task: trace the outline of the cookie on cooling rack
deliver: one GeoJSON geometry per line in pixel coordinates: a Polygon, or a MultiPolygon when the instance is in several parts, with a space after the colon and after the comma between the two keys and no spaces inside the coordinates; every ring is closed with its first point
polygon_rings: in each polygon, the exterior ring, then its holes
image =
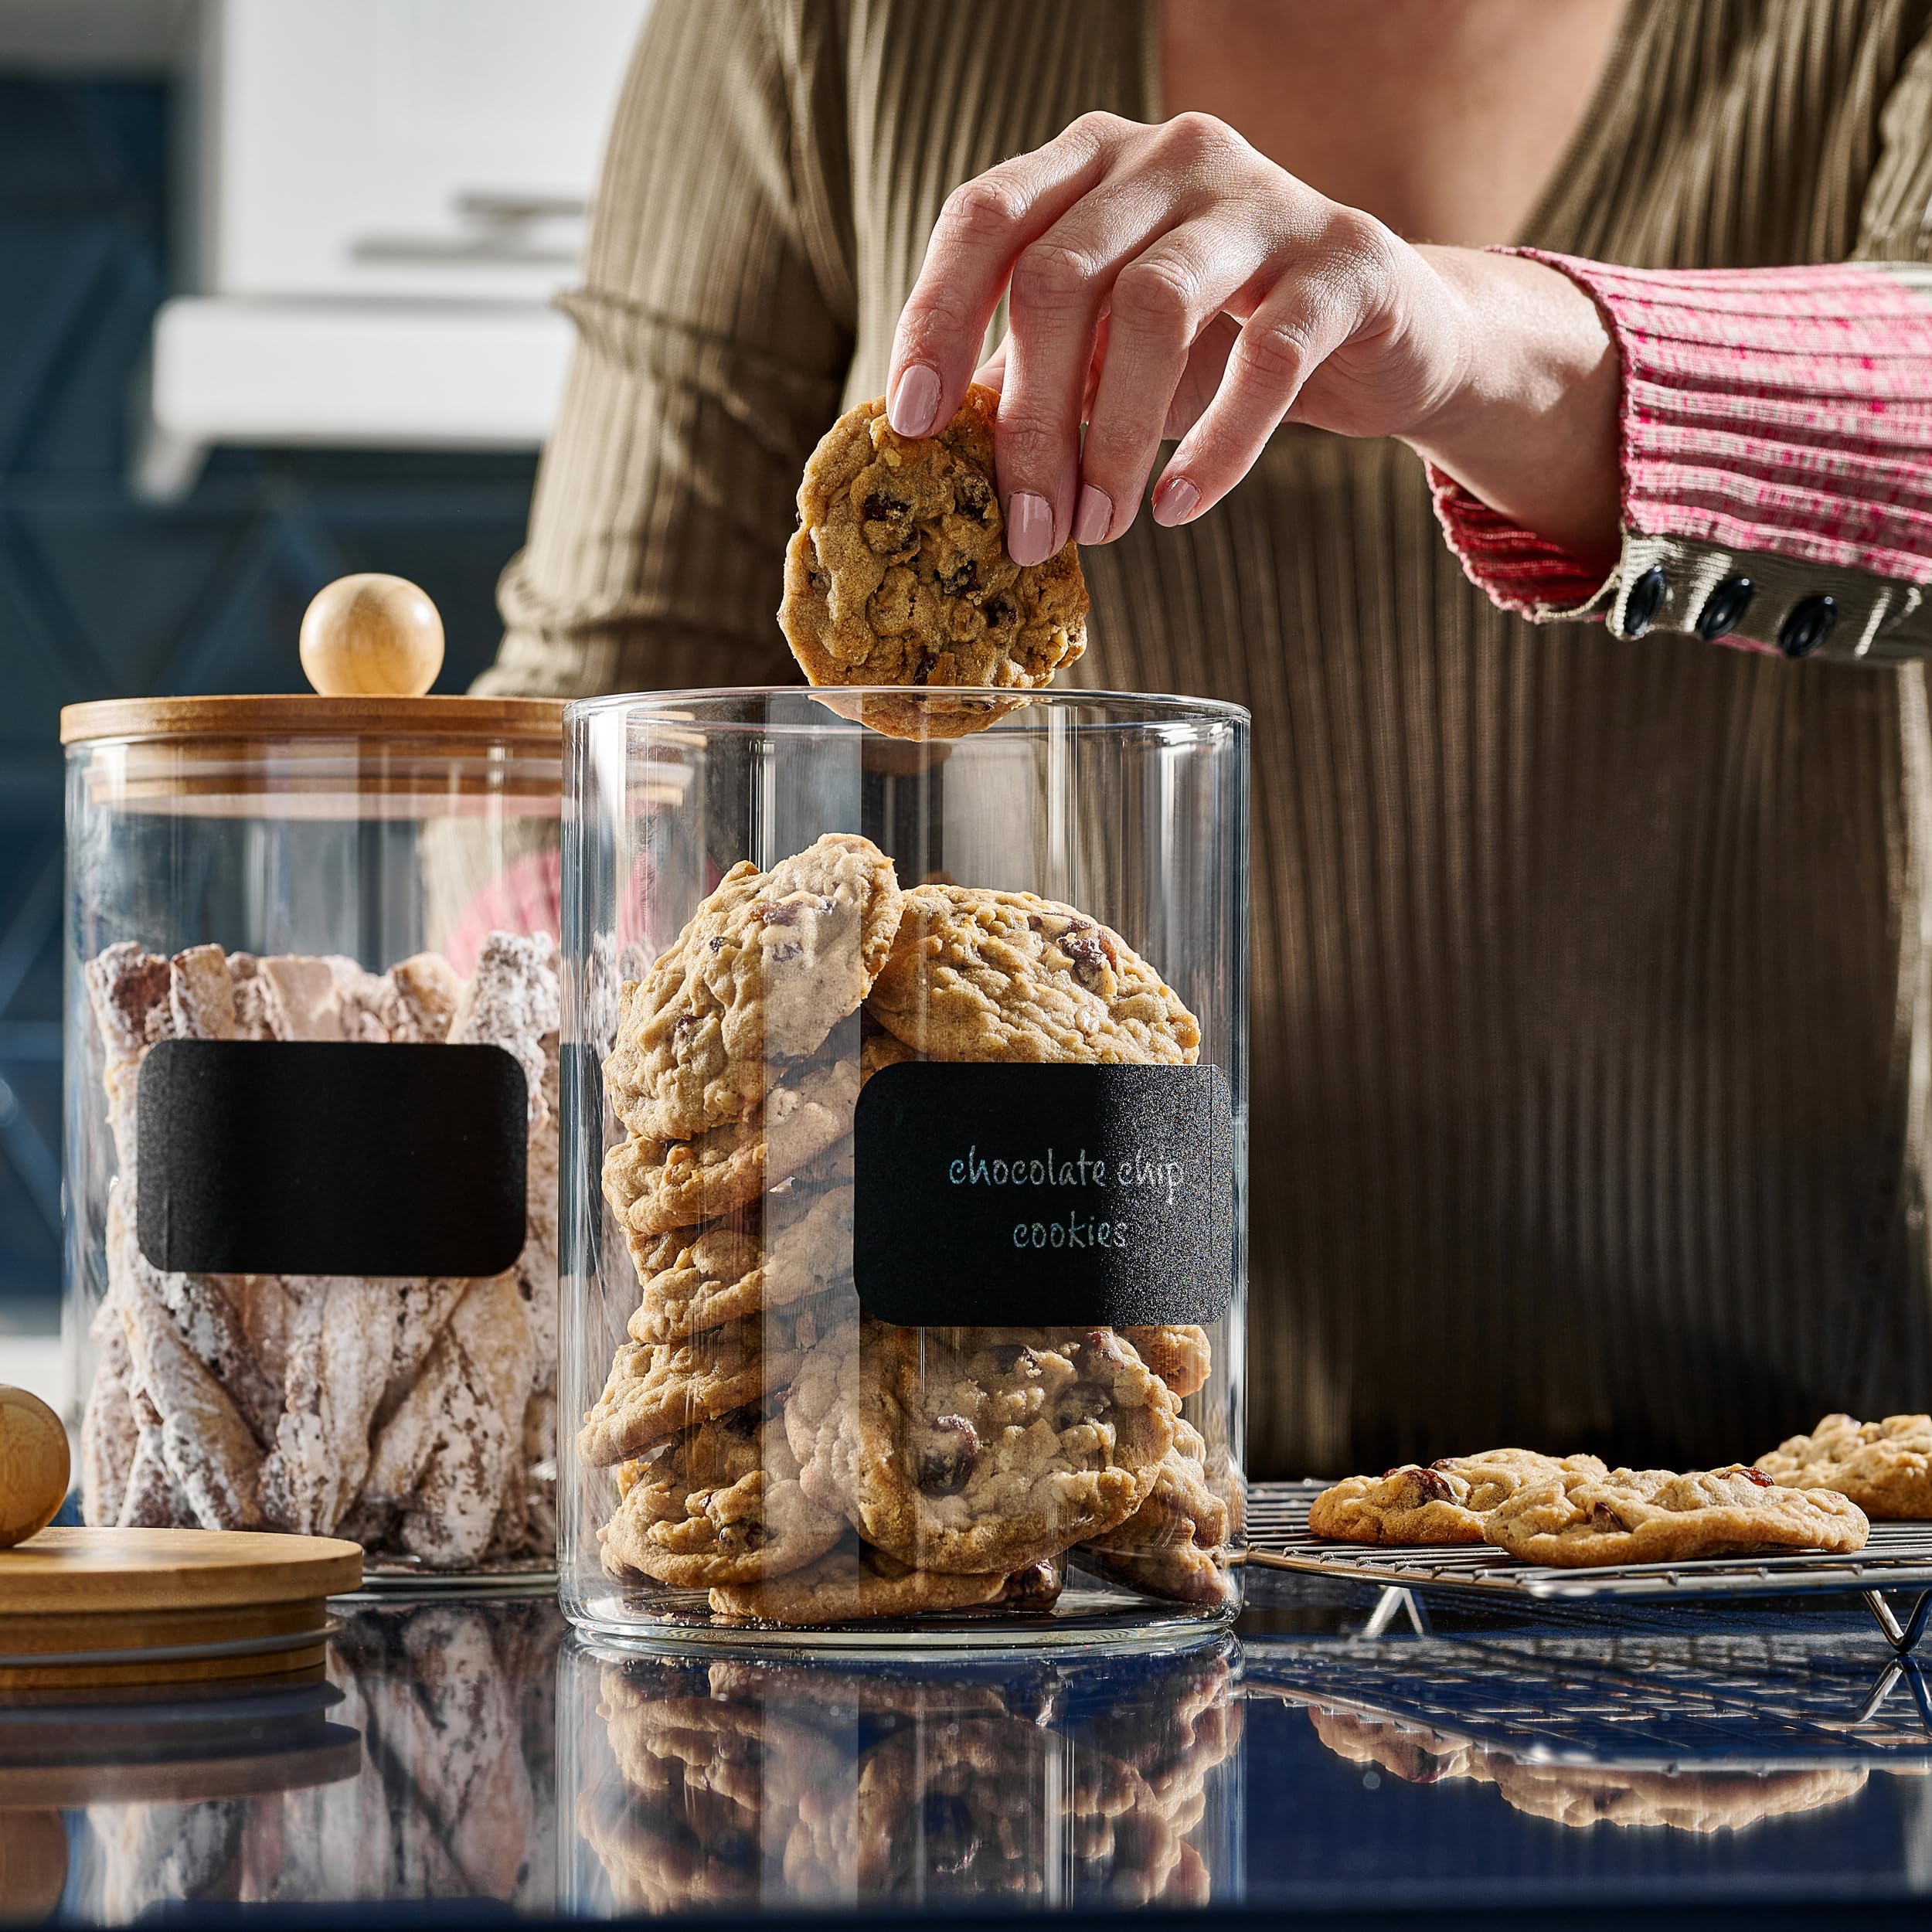
{"type": "Polygon", "coordinates": [[[1754,1468],[1785,1487],[1807,1492],[1831,1491],[1848,1498],[1873,1520],[1932,1521],[1932,1417],[1923,1413],[1888,1417],[1879,1421],[1861,1423],[1846,1413],[1834,1413],[1823,1417],[1810,1434],[1792,1437],[1757,1460],[1754,1468]]]}
{"type": "Polygon", "coordinates": [[[1786,1488],[1757,1470],[1735,1464],[1719,1470],[1682,1474],[1662,1471],[1563,1471],[1523,1485],[1483,1519],[1483,1540],[1526,1562],[1568,1567],[1672,1562],[1763,1548],[1850,1554],[1864,1547],[1869,1526],[1862,1510],[1837,1492],[1786,1488]]]}
{"type": "Polygon", "coordinates": [[[1308,1530],[1315,1536],[1362,1544],[1404,1546],[1482,1543],[1484,1517],[1529,1481],[1543,1481],[1568,1471],[1604,1475],[1605,1466],[1594,1457],[1557,1458],[1521,1449],[1502,1448],[1464,1457],[1440,1458],[1428,1466],[1404,1464],[1378,1477],[1355,1476],[1335,1485],[1314,1498],[1308,1515],[1308,1530]]]}

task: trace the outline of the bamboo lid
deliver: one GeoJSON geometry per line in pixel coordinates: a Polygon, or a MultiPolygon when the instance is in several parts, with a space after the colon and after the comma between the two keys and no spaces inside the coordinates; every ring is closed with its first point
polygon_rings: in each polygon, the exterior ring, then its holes
{"type": "Polygon", "coordinates": [[[426,696],[443,662],[444,629],[434,604],[418,587],[401,578],[366,573],[338,580],[317,594],[302,621],[299,655],[316,694],[158,697],[101,700],[65,706],[60,715],[63,745],[117,740],[210,740],[244,758],[260,741],[300,738],[371,738],[414,743],[424,752],[505,746],[561,752],[563,699],[426,696]]]}
{"type": "Polygon", "coordinates": [[[322,1668],[330,1626],[325,1599],[360,1587],[362,1552],[356,1543],[335,1539],[269,1533],[193,1529],[52,1527],[0,1553],[0,1697],[19,1691],[151,1683],[193,1683],[311,1673],[322,1668]]]}
{"type": "Polygon", "coordinates": [[[437,696],[409,698],[264,694],[98,700],[64,706],[60,712],[60,742],[65,745],[114,740],[197,739],[236,744],[274,739],[380,736],[418,743],[425,752],[447,747],[453,740],[481,747],[509,740],[560,754],[565,700],[437,696]]]}
{"type": "Polygon", "coordinates": [[[0,1650],[5,1650],[6,1618],[62,1614],[74,1618],[73,1649],[87,1648],[84,1617],[107,1612],[220,1609],[313,1600],[358,1589],[361,1582],[362,1553],[359,1545],[341,1539],[247,1531],[49,1528],[0,1555],[0,1650]]]}

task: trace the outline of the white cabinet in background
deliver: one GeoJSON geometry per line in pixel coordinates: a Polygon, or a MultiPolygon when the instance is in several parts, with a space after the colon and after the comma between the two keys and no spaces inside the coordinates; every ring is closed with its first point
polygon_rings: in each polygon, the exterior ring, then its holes
{"type": "Polygon", "coordinates": [[[434,447],[536,446],[552,422],[571,346],[570,326],[549,302],[577,278],[590,201],[616,98],[649,0],[203,0],[183,81],[181,277],[191,291],[164,304],[155,321],[148,429],[136,459],[135,486],[148,495],[172,496],[190,487],[209,446],[222,442],[434,447]]]}
{"type": "Polygon", "coordinates": [[[230,295],[542,300],[572,278],[581,252],[586,214],[616,96],[647,0],[206,0],[197,146],[199,274],[205,292],[230,295]]]}

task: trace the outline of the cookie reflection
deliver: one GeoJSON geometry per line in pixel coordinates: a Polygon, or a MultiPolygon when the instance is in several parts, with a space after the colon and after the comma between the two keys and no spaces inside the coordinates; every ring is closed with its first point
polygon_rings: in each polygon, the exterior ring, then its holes
{"type": "Polygon", "coordinates": [[[578,1912],[658,1913],[700,1908],[899,1903],[1201,1905],[1233,1896],[1240,1736],[1231,1648],[1218,1647],[1182,1658],[896,1668],[867,1665],[611,1656],[573,1645],[564,1658],[563,1760],[579,1837],[567,1903],[578,1912]]]}
{"type": "Polygon", "coordinates": [[[1462,1781],[1493,1785],[1512,1809],[1566,1826],[1660,1827],[1699,1835],[1741,1829],[1765,1819],[1821,1809],[1852,1798],[1865,1787],[1868,1771],[1859,1766],[1750,1772],[1619,1769],[1532,1764],[1388,1716],[1325,1708],[1310,1702],[1308,1716],[1317,1735],[1338,1757],[1374,1767],[1407,1784],[1434,1784],[1462,1781]]]}

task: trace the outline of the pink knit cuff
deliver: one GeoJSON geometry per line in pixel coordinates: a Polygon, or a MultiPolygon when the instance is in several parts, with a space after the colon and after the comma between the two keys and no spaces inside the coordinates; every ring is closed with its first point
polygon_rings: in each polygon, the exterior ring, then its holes
{"type": "MultiPolygon", "coordinates": [[[[1632,579],[1631,562],[1721,553],[1741,572],[1804,588],[1791,572],[1811,566],[1814,591],[1844,597],[1861,579],[1891,592],[1855,630],[1867,651],[1883,626],[1918,610],[1932,581],[1932,286],[1918,264],[1823,265],[1743,270],[1645,271],[1525,249],[1518,252],[1560,270],[1591,294],[1605,314],[1621,361],[1621,479],[1625,556],[1607,583],[1568,554],[1493,512],[1434,470],[1431,485],[1444,532],[1472,579],[1502,606],[1536,618],[1604,613],[1617,624],[1632,579]]],[[[1760,597],[1726,642],[1774,644],[1777,603],[1760,597]]],[[[1694,628],[1696,611],[1659,613],[1668,628],[1694,628]]],[[[1832,655],[1854,634],[1847,622],[1832,655]]]]}
{"type": "Polygon", "coordinates": [[[1591,605],[1604,584],[1604,572],[1590,569],[1570,552],[1525,529],[1481,501],[1432,463],[1426,465],[1435,510],[1447,541],[1472,580],[1503,609],[1543,621],[1591,605]]]}

